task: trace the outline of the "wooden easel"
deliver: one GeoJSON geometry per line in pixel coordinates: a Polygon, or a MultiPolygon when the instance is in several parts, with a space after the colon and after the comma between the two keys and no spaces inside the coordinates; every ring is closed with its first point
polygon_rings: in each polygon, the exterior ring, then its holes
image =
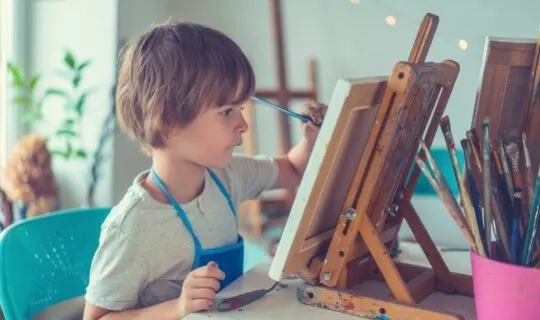
{"type": "MultiPolygon", "coordinates": [[[[275,90],[257,90],[255,94],[260,97],[277,101],[282,106],[289,107],[291,101],[297,99],[304,99],[317,100],[317,65],[315,59],[310,59],[308,63],[309,85],[309,89],[305,90],[290,90],[287,81],[286,63],[284,43],[282,13],[281,4],[281,0],[270,0],[271,17],[271,21],[273,32],[273,37],[275,45],[274,49],[277,60],[277,68],[278,88],[275,90]]],[[[295,190],[285,190],[284,193],[276,197],[268,197],[264,194],[258,199],[249,201],[243,204],[240,211],[243,218],[247,215],[249,215],[250,232],[256,236],[261,236],[267,224],[262,215],[264,213],[276,219],[283,217],[283,224],[287,213],[294,200],[295,190]]],[[[282,113],[278,113],[278,155],[285,155],[292,147],[291,133],[288,116],[282,113]]],[[[246,105],[245,112],[246,118],[250,128],[246,134],[245,151],[249,154],[255,154],[257,149],[253,122],[254,111],[252,103],[250,102],[246,105]]]]}
{"type": "MultiPolygon", "coordinates": [[[[420,172],[417,166],[408,175],[421,139],[430,147],[459,72],[459,65],[454,61],[446,60],[440,63],[426,63],[425,59],[438,22],[438,17],[428,13],[423,21],[408,62],[397,63],[387,83],[383,98],[376,110],[376,114],[344,203],[335,229],[311,237],[303,242],[301,249],[294,247],[297,261],[311,257],[308,268],[304,273],[312,282],[299,289],[298,298],[304,304],[375,319],[385,316],[390,319],[463,319],[461,315],[419,307],[419,303],[436,291],[473,297],[472,277],[450,272],[411,202],[412,194],[420,172]],[[388,249],[395,240],[404,218],[408,223],[432,267],[428,268],[400,263],[391,258],[388,249]],[[361,292],[356,292],[354,287],[366,280],[384,280],[391,294],[386,298],[370,297],[361,292]],[[329,246],[321,244],[330,236],[329,246]]],[[[291,261],[288,267],[301,263],[291,261]]]]}

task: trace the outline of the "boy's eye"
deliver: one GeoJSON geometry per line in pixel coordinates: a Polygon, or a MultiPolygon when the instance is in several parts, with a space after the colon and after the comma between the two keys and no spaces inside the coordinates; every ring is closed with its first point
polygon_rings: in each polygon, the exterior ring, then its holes
{"type": "Polygon", "coordinates": [[[221,112],[221,114],[225,116],[229,115],[233,110],[234,109],[227,109],[221,112]]]}

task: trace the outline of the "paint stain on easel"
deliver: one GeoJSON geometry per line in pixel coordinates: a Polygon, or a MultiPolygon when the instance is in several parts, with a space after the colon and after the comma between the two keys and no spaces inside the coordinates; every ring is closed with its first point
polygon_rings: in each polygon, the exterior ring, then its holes
{"type": "Polygon", "coordinates": [[[339,305],[337,309],[341,310],[346,312],[354,309],[354,304],[352,301],[346,300],[344,299],[339,302],[338,301],[339,305]]]}
{"type": "Polygon", "coordinates": [[[334,307],[337,310],[339,310],[343,312],[348,312],[352,310],[354,310],[354,303],[343,296],[342,292],[338,292],[338,298],[334,307]]]}

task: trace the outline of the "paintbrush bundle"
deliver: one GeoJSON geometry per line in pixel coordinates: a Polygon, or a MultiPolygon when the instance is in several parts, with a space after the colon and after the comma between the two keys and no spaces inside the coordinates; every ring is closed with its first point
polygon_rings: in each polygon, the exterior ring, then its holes
{"type": "Polygon", "coordinates": [[[532,171],[526,133],[515,130],[505,130],[500,141],[493,141],[490,137],[490,125],[489,118],[484,119],[481,134],[474,128],[466,132],[466,138],[460,141],[465,157],[465,168],[459,168],[455,144],[449,117],[441,118],[440,127],[443,133],[459,189],[460,197],[459,202],[452,194],[447,183],[425,144],[420,143],[431,169],[430,171],[422,158],[416,156],[416,162],[441,199],[474,251],[483,256],[513,264],[527,266],[540,266],[540,248],[537,233],[539,221],[540,169],[535,180],[532,171]]]}

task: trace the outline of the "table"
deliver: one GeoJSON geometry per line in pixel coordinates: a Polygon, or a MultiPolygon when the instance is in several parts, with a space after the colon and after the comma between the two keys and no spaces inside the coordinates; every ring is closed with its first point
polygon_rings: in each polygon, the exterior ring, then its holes
{"type": "MultiPolygon", "coordinates": [[[[368,319],[301,304],[296,297],[296,289],[303,284],[299,279],[281,281],[285,287],[276,289],[268,294],[263,298],[235,311],[221,312],[214,310],[208,312],[191,314],[185,320],[217,319],[222,320],[294,320],[298,319],[321,320],[333,319],[340,320],[351,320],[368,319]]],[[[268,257],[241,277],[222,290],[218,295],[218,299],[258,289],[269,288],[274,283],[267,275],[272,259],[268,257]]],[[[475,320],[474,301],[471,297],[458,296],[435,293],[424,300],[420,305],[433,308],[461,313],[468,320],[475,320]]],[[[441,247],[442,255],[451,271],[466,274],[471,274],[469,251],[446,251],[441,247]]],[[[405,243],[400,244],[402,252],[396,260],[423,266],[429,266],[428,262],[420,248],[416,243],[405,243]]],[[[371,294],[386,290],[383,285],[367,282],[360,286],[360,290],[365,290],[371,294]]]]}

